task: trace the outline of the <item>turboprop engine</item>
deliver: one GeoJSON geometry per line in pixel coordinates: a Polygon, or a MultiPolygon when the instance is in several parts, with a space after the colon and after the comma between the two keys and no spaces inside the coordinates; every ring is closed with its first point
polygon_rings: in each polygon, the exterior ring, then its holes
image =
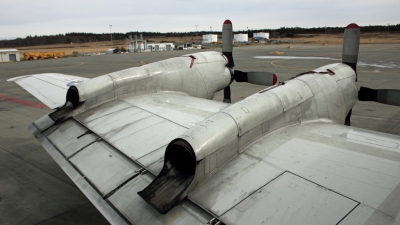
{"type": "MultiPolygon", "coordinates": [[[[226,108],[184,133],[169,144],[165,152],[163,169],[148,187],[138,193],[142,198],[161,213],[165,213],[194,190],[202,181],[225,164],[237,154],[246,150],[246,146],[258,138],[280,128],[300,123],[315,121],[325,121],[331,123],[344,124],[357,99],[357,89],[355,85],[356,75],[355,69],[358,49],[350,44],[351,49],[344,52],[351,57],[344,57],[342,63],[331,64],[298,75],[289,80],[265,89],[242,100],[226,108]]],[[[353,35],[349,38],[345,33],[344,48],[348,48],[349,42],[355,43],[355,39],[359,39],[360,35],[353,35]]],[[[228,65],[232,66],[233,58],[227,57],[230,63],[228,65]]],[[[351,26],[346,29],[358,29],[351,26]]],[[[358,32],[346,32],[352,34],[358,32]]]]}
{"type": "Polygon", "coordinates": [[[233,46],[232,23],[227,19],[224,24],[223,35],[224,38],[228,37],[229,41],[224,41],[223,46],[223,53],[213,51],[196,53],[191,54],[152,63],[100,76],[84,82],[71,84],[67,92],[66,101],[64,105],[56,111],[49,115],[55,122],[67,116],[76,114],[124,95],[167,91],[180,92],[195,97],[210,99],[214,97],[215,93],[224,89],[224,102],[230,102],[230,90],[229,85],[234,79],[238,82],[245,82],[262,85],[274,85],[277,81],[276,75],[268,72],[244,72],[232,69],[233,65],[232,50],[233,46]]]}

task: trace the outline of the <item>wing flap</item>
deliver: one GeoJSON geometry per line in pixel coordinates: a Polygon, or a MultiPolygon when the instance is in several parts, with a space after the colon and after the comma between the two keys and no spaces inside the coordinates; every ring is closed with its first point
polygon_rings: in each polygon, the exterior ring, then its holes
{"type": "Polygon", "coordinates": [[[17,77],[7,80],[9,81],[13,81],[15,82],[50,108],[53,109],[63,105],[65,103],[66,93],[70,85],[88,80],[87,78],[80,77],[69,75],[54,73],[49,73],[45,74],[40,74],[17,77]]]}

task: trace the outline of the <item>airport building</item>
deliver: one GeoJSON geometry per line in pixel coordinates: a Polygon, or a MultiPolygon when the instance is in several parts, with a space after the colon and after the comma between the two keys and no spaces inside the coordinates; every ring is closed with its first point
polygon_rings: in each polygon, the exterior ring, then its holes
{"type": "Polygon", "coordinates": [[[269,33],[265,33],[259,32],[261,33],[255,33],[253,34],[253,38],[257,37],[258,38],[259,37],[265,39],[269,39],[269,33]]]}
{"type": "Polygon", "coordinates": [[[0,50],[0,62],[12,62],[20,61],[19,50],[15,49],[2,49],[4,50],[0,50]]]}
{"type": "Polygon", "coordinates": [[[149,43],[151,44],[147,44],[147,48],[143,45],[140,46],[140,50],[143,51],[172,51],[175,47],[176,46],[172,43],[149,43]]]}
{"type": "Polygon", "coordinates": [[[175,45],[172,43],[147,43],[147,40],[144,39],[142,34],[140,34],[140,38],[137,37],[137,35],[134,35],[134,39],[132,39],[132,35],[129,35],[129,41],[126,43],[128,48],[128,52],[132,53],[133,52],[143,52],[162,51],[171,51],[175,49],[175,45]]]}
{"type": "Polygon", "coordinates": [[[237,42],[248,42],[248,34],[234,34],[234,38],[236,41],[237,42]]]}
{"type": "Polygon", "coordinates": [[[203,39],[202,43],[206,44],[213,43],[218,41],[218,35],[214,34],[209,34],[207,35],[203,35],[203,39]]]}

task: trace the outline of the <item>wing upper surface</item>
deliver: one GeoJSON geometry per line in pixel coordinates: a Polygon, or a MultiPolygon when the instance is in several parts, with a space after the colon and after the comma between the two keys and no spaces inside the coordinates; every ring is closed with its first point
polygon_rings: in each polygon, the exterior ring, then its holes
{"type": "Polygon", "coordinates": [[[167,223],[178,224],[205,224],[212,218],[209,214],[187,199],[183,201],[167,214],[160,214],[143,200],[137,193],[148,186],[161,169],[163,164],[164,151],[168,143],[193,126],[229,105],[227,104],[201,99],[175,93],[154,93],[134,96],[117,99],[96,107],[56,124],[47,116],[40,119],[30,126],[31,131],[55,160],[71,178],[82,191],[110,222],[116,224],[163,224],[167,223]]]}
{"type": "Polygon", "coordinates": [[[158,174],[163,165],[163,158],[165,149],[169,142],[210,116],[228,106],[229,104],[192,97],[185,95],[173,93],[160,93],[154,93],[120,98],[89,110],[75,117],[78,121],[129,157],[143,165],[154,174],[158,174]]]}
{"type": "Polygon", "coordinates": [[[54,73],[46,73],[44,74],[40,74],[17,77],[7,80],[10,81],[14,81],[50,108],[53,109],[63,105],[65,103],[66,93],[70,85],[74,83],[79,83],[89,79],[85,78],[76,76],[54,73]]]}
{"type": "Polygon", "coordinates": [[[163,223],[177,214],[175,223],[202,223],[209,220],[211,215],[228,224],[363,224],[379,220],[391,224],[400,209],[400,205],[395,200],[400,193],[400,140],[398,136],[339,125],[317,122],[302,123],[282,128],[265,135],[248,145],[245,150],[217,170],[188,194],[189,201],[185,200],[165,215],[159,214],[136,194],[150,183],[162,168],[165,148],[169,142],[205,119],[228,106],[227,104],[196,98],[175,93],[166,93],[160,92],[119,98],[84,112],[60,124],[51,126],[51,122],[43,118],[34,123],[35,132],[43,134],[40,140],[50,154],[59,154],[55,158],[62,167],[67,165],[66,173],[78,173],[74,181],[99,209],[111,221],[118,218],[128,223],[163,223]],[[144,174],[147,170],[152,174],[144,174]]]}
{"type": "Polygon", "coordinates": [[[400,205],[397,199],[400,192],[400,137],[356,128],[318,122],[319,123],[299,124],[283,128],[266,135],[249,145],[245,151],[217,171],[190,193],[189,198],[202,207],[218,216],[221,220],[228,224],[360,224],[376,221],[385,221],[390,225],[400,210],[400,205]]]}

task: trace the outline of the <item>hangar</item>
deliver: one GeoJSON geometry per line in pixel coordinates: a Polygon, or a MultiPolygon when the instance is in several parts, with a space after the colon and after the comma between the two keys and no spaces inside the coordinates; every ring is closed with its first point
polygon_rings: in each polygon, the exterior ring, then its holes
{"type": "Polygon", "coordinates": [[[12,61],[17,62],[15,61],[20,61],[19,50],[15,49],[2,49],[4,50],[0,50],[0,62],[8,62],[12,61]]]}

